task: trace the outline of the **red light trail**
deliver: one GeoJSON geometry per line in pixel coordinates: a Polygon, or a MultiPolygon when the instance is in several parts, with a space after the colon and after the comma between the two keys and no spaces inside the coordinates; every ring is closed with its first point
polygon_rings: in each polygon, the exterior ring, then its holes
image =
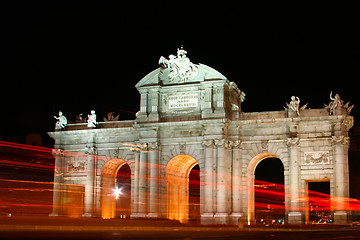
{"type": "MultiPolygon", "coordinates": [[[[32,181],[24,179],[20,180],[20,176],[14,176],[15,179],[6,179],[0,176],[0,213],[29,214],[50,214],[52,210],[52,195],[54,190],[52,181],[32,181]]],[[[0,141],[0,165],[9,169],[26,169],[35,176],[40,173],[36,170],[47,170],[54,174],[54,156],[59,155],[87,159],[90,155],[82,153],[32,146],[21,144],[0,141]]],[[[285,201],[290,198],[290,191],[288,186],[255,180],[254,184],[256,200],[255,205],[256,209],[289,211],[292,210],[290,206],[285,205],[285,201]]],[[[345,210],[348,211],[360,211],[360,201],[356,199],[346,198],[340,198],[327,194],[301,189],[297,189],[299,198],[298,201],[304,202],[305,195],[310,197],[307,200],[311,206],[315,206],[323,211],[345,210]],[[345,202],[346,209],[337,209],[337,201],[345,202]]],[[[201,180],[207,172],[196,170],[192,170],[191,174],[199,177],[195,179],[190,179],[189,184],[190,188],[200,188],[207,183],[201,180]]],[[[229,184],[222,184],[210,183],[215,188],[225,188],[231,191],[238,189],[241,191],[248,191],[246,184],[236,186],[229,184]]],[[[196,195],[190,196],[192,205],[200,205],[200,197],[196,195]]],[[[222,176],[211,172],[211,177],[216,178],[220,177],[229,179],[230,183],[234,181],[235,177],[229,176],[222,176]]],[[[160,182],[165,181],[165,177],[151,178],[146,175],[138,177],[160,182]]],[[[118,177],[124,178],[131,177],[131,173],[127,172],[119,172],[118,177]]],[[[111,158],[104,156],[95,156],[98,160],[107,162],[111,158]]],[[[141,149],[142,145],[124,144],[130,148],[141,149]]],[[[148,173],[155,164],[147,163],[142,166],[149,168],[148,173]]],[[[130,191],[126,191],[123,197],[130,201],[130,191]]],[[[130,211],[130,209],[117,206],[117,211],[130,211]]],[[[300,207],[300,210],[304,211],[310,209],[309,205],[300,207]]],[[[163,165],[157,165],[162,172],[167,168],[163,165]]],[[[243,183],[246,183],[246,178],[242,179],[236,179],[243,183]]],[[[131,183],[124,183],[130,190],[131,183]]],[[[164,198],[158,194],[159,201],[164,198]]],[[[77,208],[73,206],[66,206],[69,208],[77,208]]],[[[83,193],[72,190],[81,195],[83,193]]],[[[239,204],[248,204],[246,201],[239,204]]],[[[146,198],[149,199],[149,193],[146,198]]]]}

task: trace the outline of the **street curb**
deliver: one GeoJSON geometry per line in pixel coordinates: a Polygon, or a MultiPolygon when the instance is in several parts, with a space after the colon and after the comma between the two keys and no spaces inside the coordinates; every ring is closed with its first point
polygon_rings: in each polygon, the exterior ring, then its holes
{"type": "Polygon", "coordinates": [[[247,228],[225,227],[220,227],[216,228],[212,227],[128,227],[106,226],[69,226],[59,225],[55,226],[37,225],[0,225],[0,232],[13,231],[47,231],[70,232],[74,231],[95,232],[119,231],[122,232],[147,231],[176,232],[196,232],[201,231],[212,232],[224,232],[249,231],[284,232],[305,232],[346,231],[360,231],[360,228],[355,227],[337,228],[247,228]]]}

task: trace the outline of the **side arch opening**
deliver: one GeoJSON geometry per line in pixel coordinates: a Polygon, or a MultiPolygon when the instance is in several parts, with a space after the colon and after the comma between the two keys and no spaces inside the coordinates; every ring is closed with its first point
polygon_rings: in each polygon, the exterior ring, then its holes
{"type": "Polygon", "coordinates": [[[247,209],[247,215],[248,225],[254,224],[255,222],[255,172],[256,168],[261,161],[265,159],[271,158],[271,159],[275,158],[280,160],[278,161],[281,161],[279,157],[271,153],[262,153],[257,155],[249,162],[247,170],[247,189],[248,193],[247,196],[248,200],[247,209]]]}
{"type": "Polygon", "coordinates": [[[168,219],[179,220],[180,222],[187,223],[191,220],[191,222],[195,221],[200,220],[200,212],[199,208],[200,200],[200,182],[196,183],[197,179],[199,179],[199,166],[196,160],[192,157],[188,155],[178,155],[170,160],[166,167],[166,194],[167,210],[166,215],[168,219]],[[191,181],[189,185],[189,178],[191,174],[191,181]],[[192,213],[188,214],[191,209],[192,213]]]}

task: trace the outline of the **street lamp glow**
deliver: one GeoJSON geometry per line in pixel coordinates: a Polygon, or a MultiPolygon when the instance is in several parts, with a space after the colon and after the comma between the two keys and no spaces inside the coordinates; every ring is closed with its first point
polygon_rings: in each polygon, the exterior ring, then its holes
{"type": "Polygon", "coordinates": [[[121,188],[116,187],[113,191],[113,194],[116,200],[119,199],[119,198],[122,193],[121,188]]]}

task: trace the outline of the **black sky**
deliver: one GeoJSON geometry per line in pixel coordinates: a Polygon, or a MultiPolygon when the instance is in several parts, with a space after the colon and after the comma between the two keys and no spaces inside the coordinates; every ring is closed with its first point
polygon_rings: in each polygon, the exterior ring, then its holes
{"type": "Polygon", "coordinates": [[[58,2],[49,4],[20,4],[3,7],[2,51],[1,56],[3,64],[2,78],[0,135],[4,140],[23,141],[23,135],[28,132],[44,133],[53,129],[55,121],[53,117],[60,109],[72,121],[78,113],[88,114],[91,109],[95,109],[100,119],[108,112],[113,111],[119,114],[121,119],[134,119],[134,114],[139,108],[139,95],[134,86],[143,77],[156,68],[159,57],[177,53],[176,49],[182,45],[188,52],[188,56],[193,63],[203,63],[219,71],[246,93],[243,111],[248,112],[274,110],[282,110],[291,95],[296,95],[311,108],[318,108],[329,102],[329,92],[339,93],[345,101],[349,100],[356,105],[352,113],[358,122],[360,99],[356,84],[359,79],[359,35],[356,15],[351,13],[351,5],[343,10],[315,9],[294,11],[293,7],[283,10],[270,11],[265,5],[260,12],[257,7],[250,10],[236,6],[207,6],[196,7],[185,5],[171,6],[158,2],[149,8],[137,2],[130,7],[126,5],[80,4],[58,2]]]}

